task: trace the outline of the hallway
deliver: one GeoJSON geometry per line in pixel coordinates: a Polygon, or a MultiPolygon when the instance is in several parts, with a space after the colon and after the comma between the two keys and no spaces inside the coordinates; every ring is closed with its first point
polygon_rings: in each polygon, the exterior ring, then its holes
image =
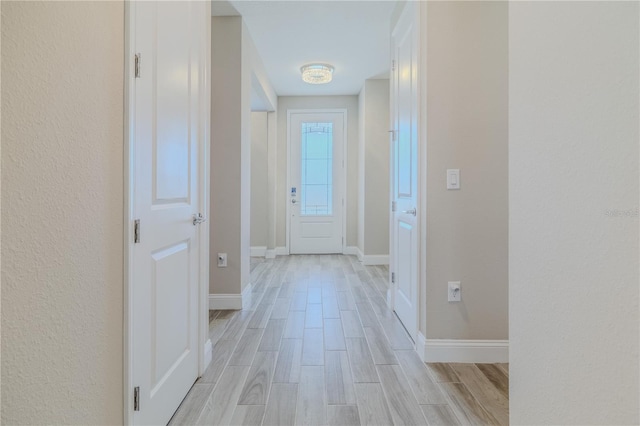
{"type": "Polygon", "coordinates": [[[354,256],[316,255],[279,257],[273,260],[252,262],[253,299],[250,308],[240,311],[210,311],[210,336],[214,344],[213,361],[201,379],[196,383],[172,420],[171,424],[246,425],[327,424],[333,425],[378,424],[508,424],[508,365],[438,364],[425,365],[420,361],[402,326],[385,302],[387,267],[362,266],[354,256]]]}

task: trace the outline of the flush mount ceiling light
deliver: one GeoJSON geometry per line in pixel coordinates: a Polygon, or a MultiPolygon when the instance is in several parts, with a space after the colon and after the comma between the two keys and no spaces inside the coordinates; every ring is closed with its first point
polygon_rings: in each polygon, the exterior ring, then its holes
{"type": "Polygon", "coordinates": [[[332,81],[332,74],[334,70],[333,66],[326,64],[313,63],[315,64],[309,64],[301,67],[302,79],[305,82],[311,84],[324,84],[328,83],[332,81]]]}

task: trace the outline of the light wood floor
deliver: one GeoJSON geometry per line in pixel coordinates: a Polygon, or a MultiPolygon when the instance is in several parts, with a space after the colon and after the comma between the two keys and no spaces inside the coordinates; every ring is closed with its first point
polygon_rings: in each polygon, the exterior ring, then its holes
{"type": "Polygon", "coordinates": [[[273,260],[252,261],[253,298],[249,307],[241,311],[212,311],[210,315],[210,336],[214,346],[212,363],[188,394],[170,424],[177,425],[383,425],[508,424],[508,364],[425,364],[420,361],[402,325],[386,304],[387,268],[381,266],[363,267],[354,256],[314,255],[279,257],[273,260]]]}

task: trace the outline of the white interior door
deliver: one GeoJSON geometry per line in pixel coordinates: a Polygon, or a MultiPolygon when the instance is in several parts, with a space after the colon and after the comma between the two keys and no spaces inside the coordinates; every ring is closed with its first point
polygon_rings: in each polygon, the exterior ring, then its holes
{"type": "Polygon", "coordinates": [[[133,32],[135,51],[139,56],[139,77],[135,78],[132,88],[135,101],[132,129],[132,218],[139,220],[139,242],[132,244],[131,341],[131,382],[139,389],[137,407],[132,404],[134,424],[166,424],[198,377],[199,226],[193,217],[201,212],[200,189],[200,159],[203,154],[203,140],[200,89],[205,58],[202,51],[204,25],[203,8],[198,2],[132,2],[133,32]]]}
{"type": "Polygon", "coordinates": [[[344,113],[340,112],[313,113],[291,113],[289,121],[290,142],[289,175],[290,186],[288,195],[290,223],[290,254],[301,254],[343,253],[343,179],[344,113]]]}
{"type": "Polygon", "coordinates": [[[417,331],[418,275],[418,249],[419,237],[417,215],[418,195],[418,115],[417,34],[418,30],[412,4],[408,3],[399,21],[392,34],[393,59],[395,64],[392,80],[392,119],[393,125],[392,140],[392,199],[395,211],[391,214],[392,248],[392,256],[391,267],[395,282],[393,286],[393,307],[408,332],[415,342],[417,331]]]}

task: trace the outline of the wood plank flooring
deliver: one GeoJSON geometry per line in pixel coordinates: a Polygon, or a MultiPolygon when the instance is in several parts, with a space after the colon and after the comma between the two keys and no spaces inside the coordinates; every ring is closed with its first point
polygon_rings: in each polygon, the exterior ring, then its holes
{"type": "Polygon", "coordinates": [[[423,364],[413,349],[413,345],[396,316],[386,306],[388,271],[387,266],[364,266],[353,256],[330,255],[282,256],[271,260],[251,259],[252,298],[249,308],[239,311],[210,311],[210,337],[214,346],[212,363],[187,396],[171,421],[171,425],[409,425],[508,424],[508,364],[423,364]]]}

